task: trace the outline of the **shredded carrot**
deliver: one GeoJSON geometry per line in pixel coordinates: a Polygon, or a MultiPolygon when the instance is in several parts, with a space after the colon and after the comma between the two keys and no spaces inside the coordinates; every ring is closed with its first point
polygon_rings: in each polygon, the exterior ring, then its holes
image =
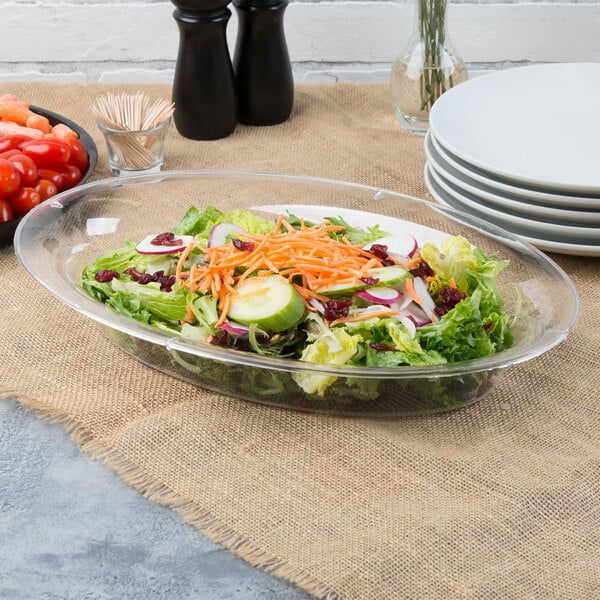
{"type": "Polygon", "coordinates": [[[417,254],[418,255],[413,256],[408,262],[406,266],[407,270],[410,270],[414,268],[419,265],[422,261],[421,257],[417,254]]]}
{"type": "Polygon", "coordinates": [[[180,281],[181,277],[182,271],[185,261],[195,246],[195,241],[191,241],[181,255],[178,262],[176,269],[176,279],[180,281]]]}
{"type": "Polygon", "coordinates": [[[454,277],[451,277],[449,283],[451,288],[457,288],[457,285],[455,281],[454,277]]]}
{"type": "Polygon", "coordinates": [[[309,303],[313,297],[326,302],[329,298],[319,292],[329,286],[339,284],[357,284],[371,269],[383,266],[381,259],[347,240],[340,241],[331,237],[331,233],[343,231],[344,227],[332,225],[326,221],[316,225],[308,226],[301,220],[300,229],[296,229],[280,214],[272,231],[265,235],[244,234],[239,237],[253,245],[251,250],[237,248],[233,242],[205,249],[205,264],[192,264],[186,272],[185,265],[195,243],[188,245],[179,258],[176,270],[176,279],[186,285],[191,292],[210,293],[219,299],[218,303],[220,314],[218,325],[225,321],[231,300],[236,296],[236,288],[250,276],[264,277],[275,274],[292,283],[303,299],[307,308],[313,310],[309,303]]]}
{"type": "Polygon", "coordinates": [[[404,283],[408,294],[414,302],[420,305],[423,305],[423,300],[416,292],[414,288],[414,284],[412,278],[407,278],[404,283]]]}
{"type": "Polygon", "coordinates": [[[224,323],[227,317],[230,305],[231,298],[230,294],[223,294],[223,303],[221,307],[221,313],[219,318],[215,326],[218,327],[224,323]]]}
{"type": "Polygon", "coordinates": [[[189,304],[187,304],[186,307],[186,319],[181,319],[181,321],[180,321],[182,324],[186,322],[191,323],[194,319],[194,314],[189,304]]]}

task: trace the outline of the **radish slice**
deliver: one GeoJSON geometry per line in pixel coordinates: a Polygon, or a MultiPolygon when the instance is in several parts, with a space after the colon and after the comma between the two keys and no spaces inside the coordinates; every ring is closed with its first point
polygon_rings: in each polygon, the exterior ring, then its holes
{"type": "Polygon", "coordinates": [[[224,321],[219,327],[221,329],[235,335],[242,335],[248,333],[249,328],[240,324],[234,324],[228,321],[224,321]]]}
{"type": "Polygon", "coordinates": [[[138,253],[148,255],[166,255],[181,252],[194,240],[193,236],[189,235],[174,236],[171,241],[174,245],[166,245],[163,243],[152,243],[158,238],[165,235],[163,234],[152,234],[147,236],[137,245],[135,249],[138,253]]]}
{"type": "Polygon", "coordinates": [[[362,299],[369,302],[385,305],[389,305],[399,301],[402,299],[402,293],[395,289],[388,287],[375,287],[357,291],[355,295],[362,299]]]}
{"type": "Polygon", "coordinates": [[[363,246],[363,249],[368,250],[375,244],[387,246],[387,253],[391,256],[406,257],[410,257],[414,254],[418,247],[416,239],[411,235],[401,231],[400,233],[378,239],[363,246]]]}
{"type": "Polygon", "coordinates": [[[226,222],[214,225],[209,234],[206,246],[211,247],[223,245],[228,242],[228,236],[235,234],[242,234],[247,233],[244,229],[231,223],[224,223],[226,222]]]}
{"type": "Polygon", "coordinates": [[[422,309],[429,315],[433,315],[433,319],[437,320],[434,311],[436,306],[434,301],[428,291],[428,286],[423,279],[419,277],[415,277],[413,280],[414,289],[416,294],[422,299],[422,309]]]}

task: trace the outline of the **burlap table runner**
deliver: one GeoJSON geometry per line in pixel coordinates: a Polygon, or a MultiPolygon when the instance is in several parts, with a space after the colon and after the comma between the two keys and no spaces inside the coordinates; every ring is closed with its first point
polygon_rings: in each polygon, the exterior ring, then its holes
{"type": "MultiPolygon", "coordinates": [[[[64,424],[84,450],[103,460],[141,493],[173,508],[198,529],[254,565],[293,582],[316,596],[330,598],[600,598],[600,542],[597,528],[600,508],[600,326],[600,263],[599,259],[553,256],[572,277],[581,294],[582,310],[578,325],[568,340],[545,356],[514,368],[496,391],[474,406],[438,416],[376,420],[314,415],[269,408],[214,394],[173,380],[145,366],[112,345],[93,324],[49,296],[23,272],[9,247],[0,252],[1,344],[0,392],[3,397],[14,396],[43,415],[64,424]]],[[[190,142],[171,129],[165,169],[240,169],[306,174],[367,183],[425,197],[422,139],[405,134],[395,122],[386,85],[340,84],[329,86],[298,86],[294,115],[286,124],[268,128],[239,127],[231,137],[215,142],[190,142]]],[[[107,175],[105,150],[89,110],[95,96],[110,88],[98,85],[4,84],[3,89],[77,121],[95,137],[101,155],[96,179],[107,175]]],[[[147,86],[148,93],[170,96],[169,86],[147,86]]]]}

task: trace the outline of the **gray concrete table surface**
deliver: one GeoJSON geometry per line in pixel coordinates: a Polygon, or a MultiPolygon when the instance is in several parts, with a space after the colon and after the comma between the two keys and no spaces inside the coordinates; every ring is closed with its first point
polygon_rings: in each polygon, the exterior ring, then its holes
{"type": "Polygon", "coordinates": [[[175,512],[150,501],[130,487],[104,465],[81,452],[64,428],[41,420],[14,400],[0,401],[0,598],[10,600],[105,600],[156,599],[265,600],[305,600],[310,597],[302,591],[251,566],[209,540],[189,525],[175,512]]]}

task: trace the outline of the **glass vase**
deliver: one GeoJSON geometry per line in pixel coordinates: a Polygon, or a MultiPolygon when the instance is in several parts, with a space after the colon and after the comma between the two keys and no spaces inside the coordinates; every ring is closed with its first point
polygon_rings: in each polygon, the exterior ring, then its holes
{"type": "Polygon", "coordinates": [[[465,65],[452,46],[446,33],[447,0],[414,0],[415,4],[414,27],[409,39],[392,67],[390,85],[392,100],[397,117],[402,126],[409,132],[424,136],[429,126],[429,113],[434,103],[445,91],[467,79],[468,75],[465,65]]]}

